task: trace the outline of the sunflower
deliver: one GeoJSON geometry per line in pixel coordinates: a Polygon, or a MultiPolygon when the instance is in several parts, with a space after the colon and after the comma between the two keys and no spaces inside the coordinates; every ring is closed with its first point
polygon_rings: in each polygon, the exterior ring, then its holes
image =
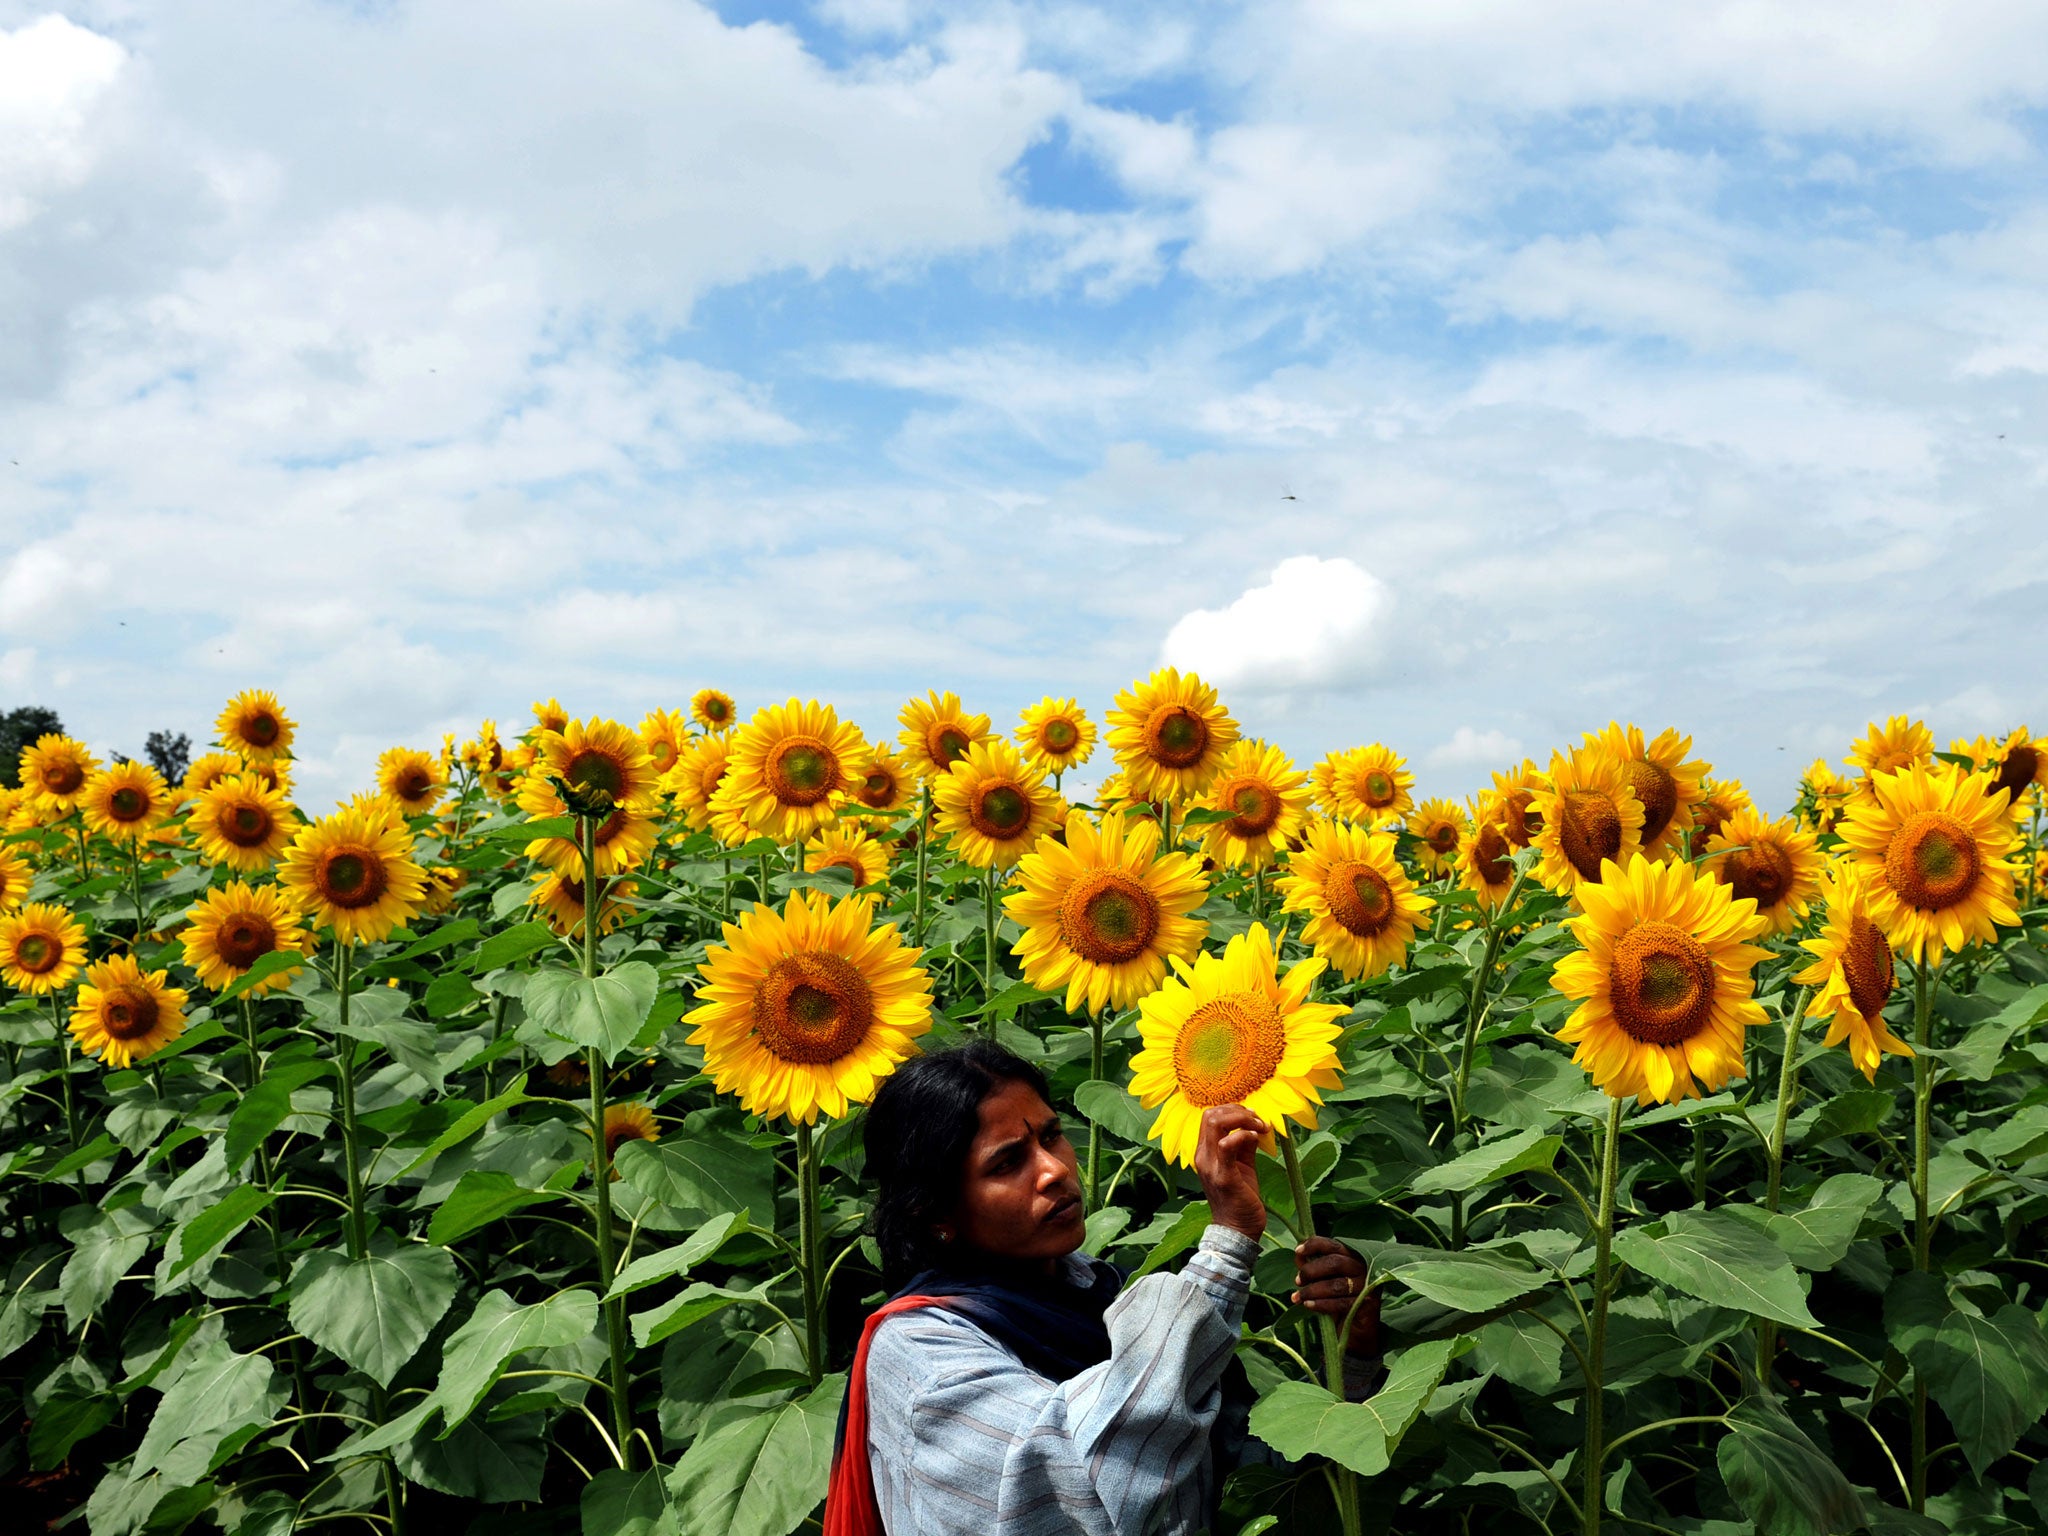
{"type": "Polygon", "coordinates": [[[98,1057],[104,1067],[121,1069],[148,1058],[176,1040],[185,1028],[183,1012],[189,994],[167,984],[167,971],[144,972],[133,958],[122,954],[89,965],[69,1020],[69,1032],[85,1054],[98,1057]]]}
{"type": "Polygon", "coordinates": [[[459,754],[461,763],[471,771],[480,775],[494,773],[503,765],[504,749],[499,738],[494,720],[487,719],[481,722],[476,736],[462,745],[459,754]]]}
{"type": "MultiPolygon", "coordinates": [[[[580,940],[583,935],[586,913],[584,883],[573,874],[548,871],[534,877],[536,888],[528,898],[528,904],[537,907],[550,928],[563,937],[580,940]]],[[[598,927],[600,934],[610,933],[632,908],[619,894],[625,881],[606,878],[600,900],[598,927]]]]}
{"type": "Polygon", "coordinates": [[[25,861],[0,847],[0,913],[11,911],[21,906],[25,901],[33,879],[32,872],[25,861]]]}
{"type": "Polygon", "coordinates": [[[1268,868],[1279,858],[1305,821],[1312,794],[1307,774],[1296,769],[1283,753],[1260,740],[1239,739],[1226,754],[1217,776],[1200,803],[1202,808],[1231,814],[1231,819],[1207,824],[1201,830],[1203,853],[1220,867],[1268,868]]]}
{"type": "MultiPolygon", "coordinates": [[[[598,874],[605,877],[640,867],[652,853],[656,842],[656,822],[651,815],[623,804],[595,823],[592,836],[598,874]]],[[[566,874],[581,875],[583,867],[578,833],[572,836],[538,838],[525,845],[525,854],[553,870],[566,874]]],[[[538,820],[570,817],[570,809],[546,779],[534,772],[521,781],[519,807],[538,820]]]]}
{"type": "Polygon", "coordinates": [[[86,959],[85,931],[68,909],[54,904],[28,902],[15,911],[0,916],[0,978],[19,991],[37,995],[50,994],[69,985],[86,959]]]}
{"type": "Polygon", "coordinates": [[[1872,797],[1874,776],[1932,761],[1935,746],[1932,734],[1926,725],[1905,715],[1890,716],[1884,726],[1870,722],[1864,736],[1852,745],[1847,762],[1860,773],[1851,783],[1851,799],[1861,802],[1872,797]]]}
{"type": "Polygon", "coordinates": [[[1566,922],[1583,948],[1557,962],[1551,982],[1561,994],[1583,1000],[1556,1037],[1575,1046],[1574,1059],[1608,1095],[1670,1102],[1715,1091],[1744,1074],[1744,1031],[1766,1019],[1763,1008],[1753,1000],[1754,968],[1770,951],[1749,943],[1769,926],[1750,901],[1736,898],[1729,886],[1683,862],[1656,863],[1637,852],[1624,867],[1609,861],[1599,881],[1585,881],[1577,888],[1582,914],[1566,922]]]}
{"type": "Polygon", "coordinates": [[[2035,786],[2048,782],[2048,752],[2044,752],[2042,744],[2033,738],[2026,727],[2020,726],[1995,747],[1994,789],[2007,791],[2009,808],[2016,820],[2024,817],[2027,792],[2035,786]]]}
{"type": "Polygon", "coordinates": [[[1370,828],[1396,823],[1415,806],[1410,790],[1414,780],[1403,759],[1383,745],[1377,743],[1326,756],[1316,770],[1318,798],[1326,813],[1370,828]]]}
{"type": "Polygon", "coordinates": [[[1708,849],[1714,837],[1732,817],[1741,812],[1753,810],[1753,802],[1739,781],[1717,781],[1709,778],[1700,780],[1701,797],[1694,807],[1694,817],[1690,845],[1692,857],[1696,860],[1708,849]]]}
{"type": "Polygon", "coordinates": [[[889,863],[889,847],[855,827],[833,825],[817,835],[806,848],[804,868],[814,872],[831,867],[842,867],[851,871],[855,889],[877,884],[887,878],[889,863]]]}
{"type": "MultiPolygon", "coordinates": [[[[659,1132],[653,1110],[645,1103],[627,1102],[606,1105],[603,1118],[603,1130],[605,1145],[605,1158],[608,1165],[614,1160],[620,1144],[625,1140],[659,1141],[659,1132]]],[[[618,1176],[618,1171],[614,1167],[610,1174],[615,1180],[618,1176]]]]}
{"type": "Polygon", "coordinates": [[[879,1082],[915,1049],[914,1040],[930,1029],[932,1000],[927,974],[917,966],[919,952],[902,943],[893,924],[875,928],[872,894],[833,900],[821,893],[799,890],[782,910],[758,905],[722,929],[725,943],[711,946],[701,968],[700,1004],[683,1021],[696,1026],[687,1043],[704,1048],[704,1067],[718,1091],[737,1093],[747,1113],[810,1123],[821,1113],[835,1117],[872,1097],[879,1082]]]}
{"type": "MultiPolygon", "coordinates": [[[[240,880],[207,893],[186,913],[190,925],[182,936],[185,960],[203,985],[221,991],[245,974],[263,956],[277,951],[308,952],[314,939],[302,926],[303,916],[276,886],[252,887],[240,880]]],[[[300,971],[297,966],[266,978],[249,989],[250,995],[287,988],[300,971]]]]}
{"type": "Polygon", "coordinates": [[[1818,894],[1825,861],[1813,833],[1802,829],[1790,815],[1771,823],[1751,808],[1734,814],[1709,845],[1699,866],[1730,887],[1735,897],[1752,899],[1759,915],[1767,919],[1770,933],[1784,934],[1800,926],[1812,901],[1818,894]]]}
{"type": "Polygon", "coordinates": [[[287,796],[292,785],[289,759],[279,759],[267,762],[258,761],[245,764],[244,772],[257,778],[269,788],[287,796]]]}
{"type": "Polygon", "coordinates": [[[181,781],[181,786],[195,795],[201,794],[225,778],[246,771],[244,762],[238,753],[217,751],[203,755],[189,765],[181,781]]]}
{"type": "Polygon", "coordinates": [[[1470,834],[1470,824],[1464,812],[1452,800],[1433,798],[1424,801],[1407,819],[1407,829],[1418,841],[1417,856],[1427,876],[1439,876],[1451,873],[1457,868],[1462,844],[1470,834]]]}
{"type": "Polygon", "coordinates": [[[1048,774],[1061,774],[1088,761],[1097,738],[1097,728],[1073,699],[1055,699],[1047,696],[1023,712],[1014,738],[1033,766],[1048,774]]]}
{"type": "Polygon", "coordinates": [[[1853,788],[1851,782],[1835,773],[1825,759],[1816,759],[1800,781],[1799,814],[1822,837],[1834,832],[1847,810],[1853,788]]]}
{"type": "Polygon", "coordinates": [[[435,757],[421,750],[404,747],[392,747],[381,753],[377,765],[377,788],[407,817],[431,813],[447,788],[447,773],[435,757]]]}
{"type": "Polygon", "coordinates": [[[362,812],[343,811],[301,828],[285,851],[277,878],[318,926],[330,927],[341,942],[382,940],[420,909],[424,899],[425,874],[411,856],[412,838],[402,827],[362,812]]]}
{"type": "Polygon", "coordinates": [[[1693,823],[1693,808],[1702,796],[1701,783],[1709,766],[1703,761],[1686,761],[1692,739],[1669,728],[1647,743],[1639,726],[1611,723],[1604,731],[1586,734],[1585,745],[1605,752],[1620,765],[1642,808],[1641,849],[1648,858],[1675,857],[1693,823]]]}
{"type": "Polygon", "coordinates": [[[145,764],[127,760],[93,774],[77,801],[88,825],[95,832],[119,842],[138,842],[170,816],[168,789],[157,769],[145,764]]]}
{"type": "Polygon", "coordinates": [[[1166,974],[1168,960],[1191,959],[1199,949],[1209,924],[1190,915],[1208,894],[1199,859],[1187,853],[1159,851],[1160,830],[1155,820],[1110,812],[1096,828],[1082,811],[1067,814],[1064,842],[1045,837],[1023,858],[1015,881],[1020,890],[1004,899],[1004,911],[1025,930],[1014,948],[1029,984],[1047,992],[1065,988],[1067,1011],[1097,1014],[1105,1007],[1126,1008],[1156,988],[1166,974]]]}
{"type": "Polygon", "coordinates": [[[249,762],[265,762],[288,756],[295,732],[295,723],[285,715],[275,695],[265,690],[245,690],[229,700],[216,722],[218,740],[225,749],[236,752],[249,762]]]}
{"type": "Polygon", "coordinates": [[[708,736],[693,741],[661,780],[660,785],[691,830],[701,830],[709,823],[710,803],[725,774],[730,752],[730,741],[725,737],[708,736]]]}
{"type": "Polygon", "coordinates": [[[1922,963],[1937,963],[1945,950],[1960,950],[1973,940],[1994,941],[1997,925],[2017,925],[2015,873],[2009,856],[2015,841],[2003,793],[1994,790],[1990,775],[1963,772],[1947,764],[1914,764],[1897,772],[1872,774],[1870,796],[1853,804],[1839,830],[1864,875],[1869,914],[1897,949],[1922,963]]]}
{"type": "Polygon", "coordinates": [[[452,909],[456,894],[469,883],[466,870],[454,866],[440,865],[429,867],[426,872],[425,902],[424,909],[429,915],[441,915],[452,909]]]}
{"type": "Polygon", "coordinates": [[[693,720],[707,733],[721,734],[732,729],[737,720],[736,704],[731,696],[717,689],[706,688],[698,691],[691,700],[690,712],[693,720]]]}
{"type": "Polygon", "coordinates": [[[1112,773],[1103,779],[1095,794],[1095,803],[1103,811],[1121,810],[1159,820],[1163,803],[1131,793],[1123,775],[1112,773]]]}
{"type": "Polygon", "coordinates": [[[1238,736],[1238,725],[1219,702],[1216,690],[1194,675],[1168,666],[1119,693],[1107,717],[1110,728],[1107,739],[1114,752],[1129,793],[1135,797],[1180,802],[1191,800],[1205,790],[1220,770],[1225,753],[1238,736]]]}
{"type": "Polygon", "coordinates": [[[1645,811],[1623,766],[1601,750],[1581,746],[1566,754],[1554,753],[1545,786],[1534,794],[1531,807],[1543,820],[1533,844],[1542,852],[1537,872],[1540,882],[1558,894],[1572,895],[1580,884],[1598,882],[1605,862],[1624,864],[1640,850],[1645,811]]]}
{"type": "Polygon", "coordinates": [[[727,780],[713,794],[707,810],[707,827],[711,834],[727,848],[739,848],[752,841],[759,835],[748,818],[748,800],[727,780]]]}
{"type": "Polygon", "coordinates": [[[612,720],[571,721],[564,731],[545,737],[536,750],[529,777],[543,781],[562,780],[579,792],[608,799],[612,805],[649,813],[657,806],[659,769],[640,737],[612,720]]]}
{"type": "Polygon", "coordinates": [[[989,737],[990,719],[986,714],[966,714],[959,696],[951,691],[942,694],[933,689],[924,700],[914,698],[906,702],[899,714],[900,733],[897,737],[919,777],[928,781],[944,775],[976,743],[989,737]]]}
{"type": "Polygon", "coordinates": [[[245,874],[266,868],[275,861],[299,826],[298,816],[285,801],[282,792],[268,787],[254,774],[236,774],[220,780],[201,794],[190,814],[188,824],[202,857],[212,864],[223,865],[245,874]]]}
{"type": "Polygon", "coordinates": [[[1509,815],[1497,791],[1485,791],[1473,807],[1471,835],[1464,841],[1456,864],[1460,885],[1473,893],[1487,909],[1497,909],[1505,902],[1514,883],[1513,855],[1515,851],[1506,831],[1509,815]]]}
{"type": "Polygon", "coordinates": [[[861,770],[859,783],[854,790],[854,798],[869,809],[885,812],[894,812],[906,804],[911,797],[914,779],[906,763],[887,744],[878,743],[872,747],[861,770]]]}
{"type": "Polygon", "coordinates": [[[690,741],[689,722],[678,711],[656,710],[645,715],[638,728],[638,734],[658,776],[673,767],[690,741]]]}
{"type": "Polygon", "coordinates": [[[948,835],[955,855],[964,862],[983,868],[1005,868],[1017,862],[1045,832],[1060,824],[1067,808],[1037,769],[1029,766],[1009,743],[997,737],[976,742],[949,772],[935,781],[933,790],[937,832],[948,835]]]}
{"type": "Polygon", "coordinates": [[[44,734],[32,745],[22,748],[18,773],[19,783],[35,795],[40,809],[52,813],[66,813],[76,806],[89,778],[99,767],[99,761],[78,740],[58,734],[44,734]]]}
{"type": "Polygon", "coordinates": [[[1303,847],[1290,858],[1287,875],[1278,882],[1284,909],[1304,913],[1309,919],[1301,935],[1345,977],[1355,980],[1379,975],[1404,956],[1421,919],[1436,903],[1417,892],[1396,860],[1394,835],[1342,822],[1321,819],[1308,825],[1303,847]]]}
{"type": "Polygon", "coordinates": [[[1326,965],[1320,957],[1304,959],[1279,976],[1275,943],[1263,924],[1257,924],[1231,939],[1221,956],[1199,952],[1191,963],[1175,958],[1174,975],[1141,1002],[1139,1029],[1143,1045],[1131,1063],[1130,1091],[1144,1108],[1160,1110],[1147,1134],[1157,1138],[1167,1159],[1192,1168],[1205,1108],[1242,1103],[1279,1132],[1288,1118],[1313,1131],[1321,1089],[1341,1086],[1336,1047],[1344,1005],[1308,1001],[1313,984],[1326,965]]]}
{"type": "Polygon", "coordinates": [[[1800,942],[1817,958],[1794,978],[1798,984],[1819,988],[1807,1009],[1812,1018],[1832,1020],[1824,1045],[1846,1044],[1856,1067],[1872,1082],[1884,1054],[1913,1057],[1913,1048],[1890,1031],[1883,1016],[1897,981],[1891,945],[1869,914],[1864,876],[1852,858],[1836,860],[1822,884],[1827,916],[1822,934],[1800,942]]]}
{"type": "Polygon", "coordinates": [[[1517,768],[1492,774],[1494,818],[1511,848],[1517,850],[1529,846],[1541,829],[1541,815],[1533,806],[1534,794],[1543,787],[1543,776],[1533,761],[1525,758],[1517,768]]]}
{"type": "Polygon", "coordinates": [[[566,709],[557,698],[550,696],[546,701],[533,703],[530,708],[535,720],[534,732],[539,733],[560,733],[566,730],[570,718],[566,709]]]}
{"type": "Polygon", "coordinates": [[[763,707],[741,731],[734,743],[723,786],[754,830],[784,843],[801,841],[831,821],[856,784],[867,751],[859,730],[850,722],[841,722],[831,706],[791,699],[782,707],[763,707]]]}
{"type": "Polygon", "coordinates": [[[0,829],[10,833],[35,831],[51,823],[66,812],[46,808],[40,796],[32,790],[24,787],[18,787],[12,790],[0,789],[0,814],[4,814],[4,822],[0,822],[0,829]]]}

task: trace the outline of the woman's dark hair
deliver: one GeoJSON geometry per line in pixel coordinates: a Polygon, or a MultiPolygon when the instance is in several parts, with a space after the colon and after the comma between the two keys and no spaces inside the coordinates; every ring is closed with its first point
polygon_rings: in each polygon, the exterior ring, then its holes
{"type": "Polygon", "coordinates": [[[894,1291],[922,1270],[943,1264],[947,1256],[932,1228],[959,1200],[964,1161],[979,1129],[979,1106],[1001,1083],[1026,1083],[1050,1101],[1046,1077],[1034,1066],[993,1042],[978,1039],[960,1047],[912,1058],[885,1079],[866,1113],[863,1134],[866,1168],[878,1185],[871,1229],[881,1253],[885,1285],[894,1291]]]}

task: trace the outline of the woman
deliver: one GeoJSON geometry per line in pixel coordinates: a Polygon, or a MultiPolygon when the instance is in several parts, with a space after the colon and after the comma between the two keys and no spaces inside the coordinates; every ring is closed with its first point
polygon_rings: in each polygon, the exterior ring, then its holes
{"type": "MultiPolygon", "coordinates": [[[[986,1041],[910,1060],[885,1082],[867,1113],[866,1166],[879,1185],[874,1227],[888,1283],[903,1289],[869,1321],[856,1357],[825,1521],[828,1536],[1042,1536],[1192,1535],[1211,1526],[1217,1479],[1210,1444],[1266,1220],[1253,1157],[1269,1127],[1240,1104],[1206,1110],[1195,1164],[1213,1219],[1180,1274],[1156,1273],[1126,1286],[1113,1266],[1078,1253],[1085,1229],[1077,1159],[1038,1069],[986,1041]]],[[[1350,1312],[1368,1277],[1364,1263],[1340,1244],[1323,1238],[1297,1248],[1297,1303],[1337,1318],[1350,1312]]],[[[1376,1303],[1358,1306],[1351,1343],[1363,1377],[1370,1368],[1376,1303]]]]}

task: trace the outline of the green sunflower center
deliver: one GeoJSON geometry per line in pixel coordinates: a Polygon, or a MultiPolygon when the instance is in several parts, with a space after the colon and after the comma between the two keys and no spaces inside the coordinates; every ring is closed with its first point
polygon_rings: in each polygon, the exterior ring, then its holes
{"type": "Polygon", "coordinates": [[[616,801],[625,797],[625,767],[613,754],[593,748],[585,748],[574,753],[567,763],[563,777],[583,791],[599,791],[616,801]]]}
{"type": "Polygon", "coordinates": [[[1580,879],[1595,881],[1599,880],[1602,861],[1617,858],[1622,843],[1623,825],[1617,808],[1607,796],[1596,791],[1573,790],[1561,797],[1559,839],[1561,850],[1580,879]]]}
{"type": "Polygon", "coordinates": [[[1027,829],[1031,816],[1031,802],[1025,792],[1013,783],[996,781],[979,789],[970,805],[969,821],[975,831],[992,840],[1002,842],[1014,840],[1027,829]]]}
{"type": "Polygon", "coordinates": [[[146,1037],[157,1027],[161,1014],[156,996],[146,987],[122,984],[101,992],[98,1022],[111,1038],[126,1042],[146,1037]]]}
{"type": "Polygon", "coordinates": [[[1210,734],[1207,722],[1197,713],[1184,705],[1172,704],[1157,708],[1148,720],[1145,736],[1149,754],[1156,762],[1170,769],[1186,769],[1199,763],[1207,750],[1210,734]]]}
{"type": "Polygon", "coordinates": [[[1197,1006],[1180,1029],[1174,1045],[1175,1072],[1180,1091],[1192,1103],[1202,1107],[1241,1102],[1271,1079],[1285,1051],[1285,1028],[1271,1000],[1261,993],[1248,991],[1221,995],[1197,1006]]]}
{"type": "Polygon", "coordinates": [[[226,840],[240,847],[248,847],[262,843],[270,834],[272,822],[268,811],[258,805],[238,804],[220,822],[221,831],[226,840]]]}
{"type": "Polygon", "coordinates": [[[248,715],[242,723],[242,734],[246,740],[259,747],[267,747],[275,743],[281,733],[281,724],[275,716],[267,711],[258,710],[248,715]]]}
{"type": "Polygon", "coordinates": [[[1061,717],[1057,717],[1044,724],[1041,737],[1043,747],[1053,754],[1064,754],[1072,750],[1079,740],[1079,733],[1073,722],[1061,717]]]}
{"type": "Polygon", "coordinates": [[[1796,871],[1790,851],[1774,839],[1761,838],[1740,850],[1724,855],[1721,861],[1720,876],[1737,898],[1747,897],[1754,900],[1760,912],[1769,912],[1783,902],[1793,886],[1796,871]]]}
{"type": "Polygon", "coordinates": [[[277,938],[274,926],[265,918],[255,913],[240,913],[222,922],[216,932],[215,947],[224,963],[236,969],[246,971],[258,958],[277,949],[277,938]]]}
{"type": "Polygon", "coordinates": [[[328,905],[345,910],[355,910],[374,905],[388,888],[388,873],[383,860],[374,851],[359,845],[344,844],[328,850],[316,868],[314,880],[316,891],[328,905]]]}
{"type": "Polygon", "coordinates": [[[32,931],[18,940],[14,952],[15,967],[28,975],[39,975],[54,969],[62,955],[62,947],[52,936],[32,931]]]}
{"type": "Polygon", "coordinates": [[[125,822],[141,819],[149,810],[150,798],[137,788],[125,785],[113,791],[109,798],[109,814],[112,819],[125,822]]]}
{"type": "Polygon", "coordinates": [[[823,741],[811,736],[792,736],[776,744],[769,753],[764,768],[764,780],[778,802],[786,806],[808,807],[824,800],[839,786],[839,766],[837,757],[823,741]]]}
{"type": "Polygon", "coordinates": [[[1885,859],[1885,876],[1893,891],[1910,906],[1923,911],[1941,911],[1967,898],[1974,888],[1983,865],[1977,842],[1970,829],[1954,816],[1944,811],[1924,811],[1911,816],[1892,838],[1885,859]]]}
{"type": "Polygon", "coordinates": [[[1236,813],[1232,820],[1224,824],[1230,836],[1246,839],[1263,835],[1271,829],[1282,813],[1283,804],[1279,795],[1264,780],[1245,778],[1225,784],[1218,793],[1217,802],[1220,807],[1232,810],[1236,813]]]}

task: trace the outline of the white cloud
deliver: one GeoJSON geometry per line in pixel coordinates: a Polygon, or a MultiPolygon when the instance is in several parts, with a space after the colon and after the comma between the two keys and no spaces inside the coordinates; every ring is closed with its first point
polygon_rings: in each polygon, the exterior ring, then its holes
{"type": "Polygon", "coordinates": [[[97,150],[90,133],[94,112],[123,68],[127,56],[118,43],[57,15],[47,15],[13,30],[0,29],[0,142],[7,146],[0,158],[0,232],[34,218],[46,196],[82,181],[89,173],[97,150]]]}
{"type": "Polygon", "coordinates": [[[1280,561],[1264,584],[1250,588],[1221,610],[1196,609],[1178,620],[1167,635],[1160,654],[1164,664],[1195,671],[1220,688],[1264,692],[1305,692],[1353,688],[1374,676],[1382,663],[1381,632],[1393,599],[1384,583],[1350,559],[1302,555],[1280,561]]]}
{"type": "Polygon", "coordinates": [[[1497,728],[1480,731],[1468,725],[1460,725],[1448,740],[1431,749],[1422,759],[1429,767],[1444,769],[1504,769],[1526,756],[1522,741],[1497,728]]]}

